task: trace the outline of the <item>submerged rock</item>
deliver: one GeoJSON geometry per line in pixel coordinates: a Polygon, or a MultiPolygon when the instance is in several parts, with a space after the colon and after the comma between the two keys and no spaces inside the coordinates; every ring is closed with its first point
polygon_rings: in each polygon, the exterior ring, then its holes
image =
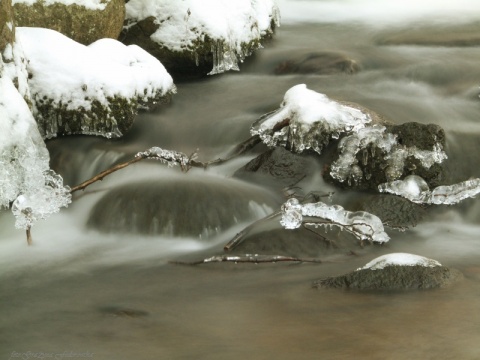
{"type": "Polygon", "coordinates": [[[25,56],[28,60],[29,85],[33,104],[33,113],[43,137],[50,138],[59,135],[79,134],[104,136],[108,138],[121,137],[130,128],[139,109],[148,108],[161,102],[168,101],[176,89],[171,77],[159,61],[137,46],[126,46],[114,39],[102,39],[86,47],[53,30],[36,28],[17,28],[17,36],[25,52],[25,56]]]}
{"type": "Polygon", "coordinates": [[[458,270],[442,266],[440,263],[434,260],[412,254],[396,253],[382,256],[373,260],[365,266],[353,272],[342,276],[325,278],[314,282],[313,287],[342,288],[361,290],[408,290],[441,288],[446,287],[463,276],[458,270]]]}
{"type": "Polygon", "coordinates": [[[249,162],[243,167],[235,172],[234,176],[238,178],[252,180],[271,184],[272,179],[277,182],[283,187],[295,184],[304,178],[310,176],[315,172],[319,172],[320,168],[319,164],[313,157],[301,154],[295,154],[282,147],[276,147],[265,152],[249,162]]]}
{"type": "Polygon", "coordinates": [[[321,52],[319,53],[311,53],[295,59],[289,59],[279,64],[274,71],[276,75],[283,75],[296,73],[301,74],[310,74],[327,75],[339,73],[353,74],[359,71],[360,67],[356,61],[341,53],[329,52],[321,52]]]}
{"type": "Polygon", "coordinates": [[[92,210],[87,225],[91,228],[110,233],[136,233],[150,235],[183,236],[206,238],[217,234],[240,222],[249,221],[270,214],[276,206],[276,200],[263,189],[247,185],[241,182],[211,177],[196,177],[195,181],[185,178],[177,177],[169,180],[147,181],[124,185],[111,190],[99,200],[92,210]]]}
{"type": "Polygon", "coordinates": [[[58,2],[52,2],[41,0],[14,0],[15,23],[18,27],[39,27],[55,30],[80,43],[86,45],[90,44],[97,40],[105,38],[117,39],[122,29],[125,16],[125,5],[124,0],[100,0],[86,1],[78,0],[69,4],[58,2]]]}
{"type": "Polygon", "coordinates": [[[271,36],[276,26],[279,26],[280,21],[278,8],[273,0],[252,1],[248,0],[226,1],[216,0],[201,2],[189,0],[183,1],[157,1],[154,5],[147,0],[130,0],[126,5],[126,19],[124,29],[122,33],[122,41],[126,44],[137,44],[154,56],[161,60],[170,73],[176,76],[183,76],[215,74],[230,70],[239,70],[238,65],[243,59],[261,46],[261,41],[271,36]]]}

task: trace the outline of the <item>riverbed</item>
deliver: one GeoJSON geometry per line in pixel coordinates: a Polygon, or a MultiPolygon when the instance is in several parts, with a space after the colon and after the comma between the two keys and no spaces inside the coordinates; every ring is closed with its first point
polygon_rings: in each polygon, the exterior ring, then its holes
{"type": "MultiPolygon", "coordinates": [[[[41,353],[47,358],[142,359],[460,359],[479,359],[480,315],[477,308],[480,291],[480,200],[470,199],[457,206],[430,209],[422,223],[403,232],[386,228],[391,238],[388,244],[360,249],[356,256],[328,256],[319,264],[297,263],[253,264],[217,263],[189,266],[170,263],[175,260],[198,260],[222,252],[222,248],[240,229],[278,209],[285,198],[273,185],[235,180],[233,173],[258,154],[256,150],[223,165],[184,173],[177,167],[170,168],[155,162],[143,162],[128,167],[76,194],[70,207],[33,227],[34,246],[27,247],[24,233],[14,229],[14,216],[7,212],[0,213],[0,275],[1,287],[0,358],[29,358],[41,353]],[[168,231],[146,232],[126,225],[128,231],[101,231],[88,225],[93,208],[112,188],[145,183],[187,183],[191,202],[183,205],[197,210],[185,223],[197,221],[217,213],[234,212],[238,203],[225,201],[223,193],[206,193],[202,184],[222,184],[251,205],[249,214],[201,233],[180,236],[168,231]],[[312,280],[353,271],[381,254],[400,251],[429,257],[462,272],[465,278],[448,288],[429,291],[395,292],[360,292],[311,288],[312,280]]],[[[480,7],[474,1],[444,2],[402,2],[402,7],[367,0],[338,2],[280,0],[283,22],[273,39],[240,66],[242,71],[177,83],[178,92],[170,105],[139,115],[132,130],[120,141],[81,136],[48,141],[53,166],[72,186],[152,145],[193,154],[205,161],[223,156],[237,144],[248,138],[251,124],[263,114],[278,108],[287,89],[301,83],[334,99],[359,103],[399,124],[412,121],[438,124],[445,129],[447,140],[447,166],[450,182],[480,177],[478,143],[480,136],[480,35],[480,7]],[[274,68],[284,60],[320,51],[340,53],[360,64],[359,73],[274,75],[274,68]]],[[[331,201],[345,203],[357,194],[332,187],[319,177],[315,183],[303,184],[324,193],[335,192],[331,201]]],[[[181,206],[173,195],[161,202],[167,213],[181,214],[181,206]]]]}

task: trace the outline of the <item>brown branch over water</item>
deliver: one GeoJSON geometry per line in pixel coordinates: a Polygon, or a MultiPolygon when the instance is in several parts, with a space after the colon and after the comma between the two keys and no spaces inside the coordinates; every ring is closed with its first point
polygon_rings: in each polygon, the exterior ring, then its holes
{"type": "Polygon", "coordinates": [[[311,258],[301,258],[285,256],[275,255],[248,255],[238,256],[221,255],[217,256],[212,256],[212,257],[196,261],[169,261],[173,264],[184,265],[197,265],[211,263],[227,262],[240,263],[252,263],[256,264],[263,263],[291,262],[310,263],[323,263],[323,261],[319,259],[311,258]]]}

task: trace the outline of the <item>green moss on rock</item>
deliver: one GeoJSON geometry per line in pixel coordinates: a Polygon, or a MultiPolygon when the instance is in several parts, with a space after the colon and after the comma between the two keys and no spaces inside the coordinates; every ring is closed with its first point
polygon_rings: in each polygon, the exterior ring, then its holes
{"type": "Polygon", "coordinates": [[[99,39],[106,38],[110,38],[117,39],[121,31],[125,16],[125,5],[124,0],[115,0],[105,1],[106,5],[104,10],[95,10],[86,8],[77,4],[67,5],[59,3],[54,3],[47,6],[43,0],[39,0],[32,5],[28,5],[24,3],[17,3],[13,6],[15,14],[15,26],[38,27],[53,29],[82,44],[87,45],[99,39]]]}

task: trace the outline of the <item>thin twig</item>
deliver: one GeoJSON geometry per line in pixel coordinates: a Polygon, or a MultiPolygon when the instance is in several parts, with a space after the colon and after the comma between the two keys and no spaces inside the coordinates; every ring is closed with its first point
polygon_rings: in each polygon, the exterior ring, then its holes
{"type": "Polygon", "coordinates": [[[235,235],[235,237],[230,240],[224,247],[224,251],[230,251],[234,249],[236,247],[243,241],[245,236],[249,233],[249,231],[259,224],[265,222],[274,218],[280,215],[282,211],[277,211],[277,212],[270,214],[265,217],[258,220],[246,227],[240,232],[235,235]]]}
{"type": "Polygon", "coordinates": [[[335,248],[339,248],[337,244],[336,244],[334,240],[330,240],[330,239],[320,234],[314,230],[305,226],[308,224],[302,224],[302,227],[306,230],[310,232],[311,232],[317,236],[321,238],[327,243],[335,248]]]}
{"type": "Polygon", "coordinates": [[[299,262],[318,263],[322,263],[323,261],[319,259],[311,258],[301,258],[285,256],[275,255],[247,255],[241,256],[231,256],[225,255],[213,256],[202,260],[187,262],[189,261],[169,261],[173,264],[186,265],[197,265],[209,263],[227,262],[242,263],[256,263],[254,264],[263,263],[290,262],[299,262]]]}

